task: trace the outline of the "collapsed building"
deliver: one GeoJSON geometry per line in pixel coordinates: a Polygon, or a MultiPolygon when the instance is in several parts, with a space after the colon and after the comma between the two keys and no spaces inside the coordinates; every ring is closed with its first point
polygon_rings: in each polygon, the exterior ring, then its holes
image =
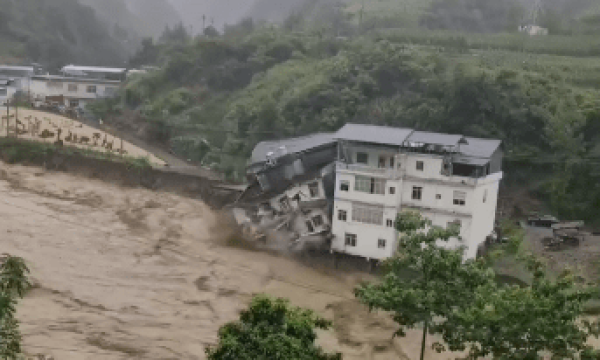
{"type": "Polygon", "coordinates": [[[236,203],[234,213],[239,224],[256,238],[262,238],[267,230],[284,231],[290,235],[288,241],[291,248],[324,250],[377,260],[388,258],[398,249],[399,235],[395,227],[395,220],[399,212],[406,210],[417,210],[435,225],[445,227],[454,224],[460,227],[461,243],[456,238],[449,246],[465,246],[467,259],[475,257],[478,249],[494,228],[499,185],[502,178],[502,141],[371,125],[348,124],[335,133],[321,133],[297,138],[259,143],[254,150],[247,171],[249,185],[236,203]]]}

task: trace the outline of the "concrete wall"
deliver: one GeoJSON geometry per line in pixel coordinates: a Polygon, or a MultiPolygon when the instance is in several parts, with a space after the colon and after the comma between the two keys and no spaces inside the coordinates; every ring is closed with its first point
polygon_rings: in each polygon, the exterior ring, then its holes
{"type": "Polygon", "coordinates": [[[334,208],[332,232],[334,236],[332,243],[332,251],[374,259],[384,259],[392,256],[397,247],[397,231],[392,227],[387,227],[386,219],[395,219],[396,215],[396,210],[392,208],[384,208],[383,225],[378,225],[352,222],[352,202],[343,200],[336,200],[334,208]],[[345,241],[345,233],[357,234],[357,247],[346,246],[345,241]],[[347,221],[341,221],[338,218],[338,210],[345,210],[347,213],[347,221]],[[386,247],[382,249],[378,247],[378,239],[386,239],[386,247]]]}
{"type": "MultiPolygon", "coordinates": [[[[48,153],[36,153],[25,160],[20,160],[19,163],[26,165],[42,166],[49,170],[73,173],[123,186],[142,187],[154,190],[167,191],[199,199],[214,208],[220,208],[235,201],[240,192],[218,188],[220,182],[197,176],[183,174],[165,169],[152,168],[140,169],[132,168],[129,164],[115,161],[91,158],[78,153],[64,154],[58,150],[48,153]]],[[[15,149],[25,153],[28,140],[2,139],[0,143],[0,159],[6,162],[12,162],[15,149]]]]}
{"type": "Polygon", "coordinates": [[[12,86],[7,86],[9,87],[0,87],[0,105],[2,105],[6,104],[7,100],[11,100],[17,92],[17,88],[12,86]],[[1,91],[4,89],[6,91],[1,91]],[[6,94],[3,93],[6,92],[6,94]]]}

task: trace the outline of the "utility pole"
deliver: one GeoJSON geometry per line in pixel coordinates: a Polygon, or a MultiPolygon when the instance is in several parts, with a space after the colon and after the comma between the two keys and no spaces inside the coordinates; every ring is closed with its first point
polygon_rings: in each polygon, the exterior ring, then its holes
{"type": "Polygon", "coordinates": [[[11,100],[7,99],[6,104],[7,109],[6,122],[6,135],[7,139],[9,136],[9,129],[8,131],[9,125],[9,120],[10,118],[9,113],[10,101],[11,100]]]}
{"type": "Polygon", "coordinates": [[[362,0],[362,4],[359,16],[359,30],[362,30],[362,26],[363,18],[364,14],[365,0],[362,0]]]}

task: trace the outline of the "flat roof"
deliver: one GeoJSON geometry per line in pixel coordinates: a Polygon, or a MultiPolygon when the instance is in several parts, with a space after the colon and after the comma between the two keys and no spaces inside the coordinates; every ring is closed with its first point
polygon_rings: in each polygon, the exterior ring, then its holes
{"type": "Polygon", "coordinates": [[[454,146],[458,145],[459,141],[465,136],[461,135],[457,135],[440,133],[433,132],[415,131],[408,137],[407,141],[415,143],[419,143],[435,145],[448,146],[454,146]]]}
{"type": "Polygon", "coordinates": [[[461,144],[460,149],[460,153],[471,157],[490,158],[502,144],[502,140],[492,139],[484,139],[478,138],[466,137],[467,144],[461,144]]]}
{"type": "Polygon", "coordinates": [[[126,69],[124,68],[97,67],[87,66],[86,66],[67,65],[62,68],[61,71],[65,72],[69,72],[71,71],[75,72],[79,71],[84,72],[92,72],[115,73],[122,73],[126,71],[126,69]]]}
{"type": "Polygon", "coordinates": [[[385,126],[354,124],[348,123],[335,134],[334,138],[342,140],[365,142],[371,143],[391,145],[401,146],[404,141],[413,133],[413,129],[389,127],[385,126]]]}
{"type": "Polygon", "coordinates": [[[117,80],[94,79],[92,78],[67,77],[58,75],[37,75],[30,78],[33,80],[51,81],[62,82],[69,82],[88,83],[92,83],[111,84],[118,85],[122,83],[117,80]]]}
{"type": "Polygon", "coordinates": [[[20,66],[4,65],[0,65],[0,70],[10,70],[25,71],[29,71],[34,72],[34,67],[24,66],[20,66]]]}
{"type": "Polygon", "coordinates": [[[256,145],[252,153],[251,160],[252,163],[256,163],[266,161],[266,156],[269,152],[273,152],[279,156],[278,150],[281,146],[285,146],[288,153],[297,153],[301,152],[324,145],[335,142],[332,133],[317,133],[311,135],[275,141],[263,141],[256,145]]]}

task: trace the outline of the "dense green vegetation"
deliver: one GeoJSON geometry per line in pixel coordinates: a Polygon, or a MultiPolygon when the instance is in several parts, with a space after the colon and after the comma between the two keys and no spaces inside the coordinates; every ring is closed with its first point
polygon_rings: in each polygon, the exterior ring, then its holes
{"type": "Polygon", "coordinates": [[[28,277],[29,270],[26,265],[23,259],[10,256],[2,255],[0,258],[0,358],[4,359],[13,360],[19,358],[21,351],[21,337],[19,329],[19,323],[15,316],[17,300],[24,296],[27,289],[31,286],[28,277]]]}
{"type": "Polygon", "coordinates": [[[71,155],[75,154],[87,158],[112,161],[126,164],[130,168],[139,171],[151,168],[152,165],[147,157],[135,157],[118,155],[108,152],[103,152],[90,149],[77,148],[72,146],[58,147],[54,144],[13,138],[0,138],[0,158],[7,163],[29,163],[42,164],[55,155],[71,155]]]}
{"type": "Polygon", "coordinates": [[[371,308],[392,312],[395,321],[401,326],[395,335],[404,336],[406,328],[413,328],[417,324],[423,324],[422,360],[424,356],[426,333],[440,335],[445,342],[432,345],[436,351],[468,351],[467,359],[477,359],[490,356],[495,359],[539,359],[542,353],[557,358],[577,358],[592,359],[599,355],[585,343],[589,337],[600,335],[600,324],[580,320],[585,302],[591,299],[594,292],[592,288],[578,288],[572,275],[566,274],[555,281],[548,278],[543,263],[529,255],[522,259],[532,274],[533,280],[530,286],[504,285],[496,283],[494,273],[483,259],[463,261],[463,249],[449,249],[439,245],[460,234],[458,228],[443,229],[433,226],[418,213],[407,212],[399,215],[396,224],[397,230],[403,235],[398,253],[384,262],[384,277],[379,281],[360,285],[356,290],[356,297],[371,308]]]}
{"type": "Polygon", "coordinates": [[[207,349],[208,360],[235,360],[239,359],[278,360],[296,359],[301,360],[341,360],[341,354],[328,354],[315,344],[317,338],[316,329],[327,329],[331,326],[330,322],[316,315],[312,311],[291,306],[285,299],[272,299],[264,295],[258,295],[252,301],[248,309],[241,312],[240,320],[224,325],[219,331],[219,343],[216,347],[207,349]]]}

